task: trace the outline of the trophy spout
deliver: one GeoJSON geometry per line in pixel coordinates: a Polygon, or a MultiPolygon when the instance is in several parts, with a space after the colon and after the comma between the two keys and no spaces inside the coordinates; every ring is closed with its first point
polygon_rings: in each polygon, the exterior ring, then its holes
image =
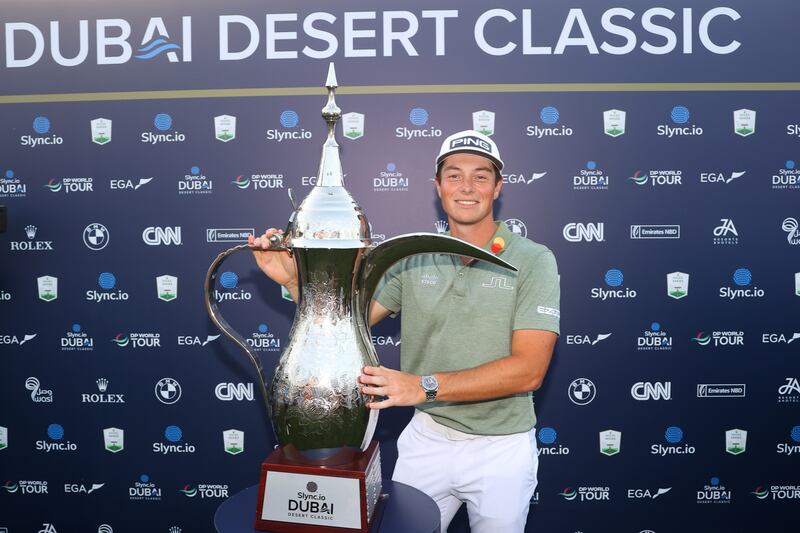
{"type": "Polygon", "coordinates": [[[430,233],[412,233],[391,238],[368,250],[359,263],[355,281],[356,289],[354,293],[356,311],[359,320],[366,324],[367,328],[360,328],[369,335],[369,308],[371,300],[383,275],[393,264],[402,259],[414,255],[424,253],[440,253],[466,256],[491,263],[515,272],[518,270],[514,266],[493,254],[481,248],[454,237],[430,233]]]}

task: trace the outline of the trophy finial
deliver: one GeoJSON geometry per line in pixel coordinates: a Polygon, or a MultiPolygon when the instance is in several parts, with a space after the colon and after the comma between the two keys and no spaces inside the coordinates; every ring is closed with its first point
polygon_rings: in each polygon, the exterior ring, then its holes
{"type": "Polygon", "coordinates": [[[332,61],[329,65],[328,73],[325,85],[328,91],[328,100],[326,105],[322,110],[322,115],[328,125],[329,134],[328,135],[329,139],[332,138],[336,123],[341,119],[341,109],[336,105],[335,98],[335,90],[338,86],[336,78],[334,63],[332,61]]]}
{"type": "Polygon", "coordinates": [[[335,67],[333,62],[330,62],[327,77],[325,84],[326,88],[330,89],[335,89],[338,85],[336,78],[335,67]]]}
{"type": "Polygon", "coordinates": [[[328,100],[322,111],[322,116],[328,127],[328,135],[323,147],[323,152],[319,170],[317,186],[344,186],[343,174],[339,157],[339,146],[335,138],[335,128],[342,115],[341,110],[335,102],[335,90],[338,85],[336,78],[334,63],[330,62],[325,85],[328,91],[328,100]]]}

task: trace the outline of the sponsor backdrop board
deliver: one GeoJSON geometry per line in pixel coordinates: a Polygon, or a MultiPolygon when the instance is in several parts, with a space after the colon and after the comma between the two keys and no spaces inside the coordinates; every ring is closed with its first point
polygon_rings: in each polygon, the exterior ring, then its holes
{"type": "MultiPolygon", "coordinates": [[[[547,380],[536,396],[541,467],[528,530],[559,532],[777,531],[788,526],[800,492],[800,325],[800,121],[793,22],[799,13],[791,2],[754,3],[737,0],[688,7],[675,2],[507,2],[490,5],[453,2],[269,2],[169,2],[45,4],[5,1],[0,28],[0,205],[7,207],[7,229],[0,236],[0,532],[211,532],[213,511],[225,498],[257,482],[260,463],[275,444],[252,371],[242,355],[210,325],[203,306],[201,288],[207,266],[219,252],[270,226],[284,226],[291,210],[287,190],[303,198],[313,185],[324,131],[322,84],[329,60],[336,61],[344,119],[339,134],[347,184],[370,218],[374,241],[411,231],[447,231],[431,182],[434,156],[447,133],[473,127],[493,136],[501,148],[507,173],[497,213],[512,229],[554,249],[562,278],[562,333],[547,380]]],[[[227,317],[272,368],[285,342],[295,308],[245,255],[229,259],[215,293],[227,317]]],[[[382,412],[378,432],[387,478],[396,458],[395,441],[412,410],[382,412]]],[[[397,366],[401,337],[397,321],[387,320],[372,332],[384,365],[397,366]]],[[[450,531],[468,531],[463,514],[450,531]]]]}

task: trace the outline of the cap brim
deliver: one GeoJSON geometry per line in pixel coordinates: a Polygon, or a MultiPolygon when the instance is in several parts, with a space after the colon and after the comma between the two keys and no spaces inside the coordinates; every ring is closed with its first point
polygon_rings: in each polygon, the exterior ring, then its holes
{"type": "Polygon", "coordinates": [[[490,161],[497,170],[501,171],[503,166],[502,162],[483,151],[466,148],[462,149],[455,149],[444,154],[437,158],[436,165],[437,170],[447,157],[461,153],[468,153],[483,157],[490,161]]]}

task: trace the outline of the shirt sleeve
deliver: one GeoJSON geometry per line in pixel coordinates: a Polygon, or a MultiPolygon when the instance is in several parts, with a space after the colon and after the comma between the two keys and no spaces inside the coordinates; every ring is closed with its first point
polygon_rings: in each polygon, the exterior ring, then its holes
{"type": "Polygon", "coordinates": [[[560,279],[555,258],[551,251],[547,250],[537,255],[531,268],[525,273],[525,277],[520,279],[514,318],[513,329],[535,329],[551,331],[560,335],[560,279]]]}
{"type": "Polygon", "coordinates": [[[402,279],[403,265],[404,261],[401,260],[388,269],[379,283],[373,299],[392,312],[393,316],[401,310],[402,292],[402,279]]]}

